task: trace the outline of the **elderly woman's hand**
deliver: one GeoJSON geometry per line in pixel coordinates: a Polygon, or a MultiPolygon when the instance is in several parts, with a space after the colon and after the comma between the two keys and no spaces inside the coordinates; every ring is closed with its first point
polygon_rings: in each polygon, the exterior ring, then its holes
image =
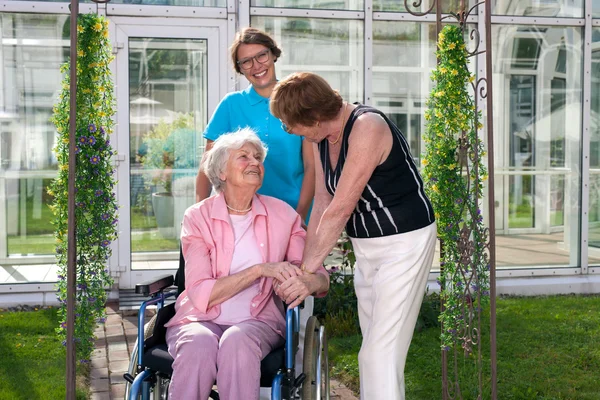
{"type": "Polygon", "coordinates": [[[280,284],[274,282],[274,289],[276,294],[287,304],[289,308],[293,308],[301,304],[305,298],[313,294],[326,290],[327,283],[325,278],[320,274],[306,274],[291,278],[280,284]]]}
{"type": "Polygon", "coordinates": [[[291,278],[305,274],[300,269],[294,265],[287,262],[275,262],[273,263],[267,263],[261,264],[261,275],[265,277],[270,277],[276,280],[281,283],[291,278]]]}

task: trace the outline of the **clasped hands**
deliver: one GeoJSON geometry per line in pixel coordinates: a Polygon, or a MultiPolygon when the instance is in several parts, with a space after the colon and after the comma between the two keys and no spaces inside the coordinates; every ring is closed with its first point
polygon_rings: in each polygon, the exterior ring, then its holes
{"type": "Polygon", "coordinates": [[[273,288],[275,292],[285,303],[289,305],[289,308],[293,308],[301,304],[304,299],[316,291],[318,287],[318,283],[315,278],[314,274],[309,274],[302,271],[299,267],[287,262],[263,263],[263,276],[265,276],[273,278],[273,288]]]}

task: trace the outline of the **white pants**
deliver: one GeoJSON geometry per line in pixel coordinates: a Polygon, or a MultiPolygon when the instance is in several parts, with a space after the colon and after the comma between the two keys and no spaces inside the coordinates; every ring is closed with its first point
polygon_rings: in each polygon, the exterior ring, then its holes
{"type": "Polygon", "coordinates": [[[404,371],[406,358],[425,290],[427,280],[434,256],[437,232],[435,222],[427,227],[411,232],[378,238],[351,239],[356,256],[355,275],[355,286],[358,302],[359,320],[363,338],[362,345],[358,356],[360,377],[360,400],[405,400],[404,371]]]}

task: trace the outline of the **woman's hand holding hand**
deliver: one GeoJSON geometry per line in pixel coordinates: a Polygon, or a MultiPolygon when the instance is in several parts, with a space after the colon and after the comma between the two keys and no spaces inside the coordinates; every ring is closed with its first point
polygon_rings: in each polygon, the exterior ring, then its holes
{"type": "Polygon", "coordinates": [[[320,286],[319,277],[315,274],[303,274],[289,279],[282,283],[274,282],[273,286],[276,294],[287,304],[290,309],[300,305],[304,299],[314,293],[319,291],[320,286]]]}
{"type": "Polygon", "coordinates": [[[261,264],[261,276],[268,277],[272,278],[276,280],[280,283],[282,283],[291,278],[302,275],[305,273],[294,265],[287,262],[275,262],[273,263],[267,263],[261,264]]]}

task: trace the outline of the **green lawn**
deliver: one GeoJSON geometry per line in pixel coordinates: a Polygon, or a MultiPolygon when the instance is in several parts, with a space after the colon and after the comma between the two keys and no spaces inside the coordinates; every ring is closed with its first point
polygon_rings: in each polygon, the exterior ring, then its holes
{"type": "MultiPolygon", "coordinates": [[[[54,331],[58,324],[57,309],[42,309],[37,311],[27,312],[0,312],[0,378],[0,400],[24,400],[41,399],[45,400],[64,399],[66,395],[66,380],[65,351],[54,331]]],[[[77,399],[87,399],[86,385],[82,382],[78,384],[77,399]]],[[[78,375],[85,375],[83,368],[79,368],[78,375]]]]}
{"type": "MultiPolygon", "coordinates": [[[[595,400],[600,399],[600,296],[554,296],[531,298],[499,298],[497,304],[498,399],[548,400],[552,399],[595,400]]],[[[407,400],[429,400],[441,398],[441,362],[439,346],[439,328],[430,328],[414,335],[405,370],[407,400]]],[[[357,353],[360,347],[360,336],[330,338],[329,347],[332,373],[354,390],[358,389],[357,353]]],[[[461,358],[458,363],[462,376],[460,380],[463,399],[474,399],[474,380],[467,378],[476,372],[473,360],[461,358]]],[[[489,388],[489,341],[484,343],[484,385],[489,388]]],[[[484,332],[489,340],[488,329],[484,332]]]]}

